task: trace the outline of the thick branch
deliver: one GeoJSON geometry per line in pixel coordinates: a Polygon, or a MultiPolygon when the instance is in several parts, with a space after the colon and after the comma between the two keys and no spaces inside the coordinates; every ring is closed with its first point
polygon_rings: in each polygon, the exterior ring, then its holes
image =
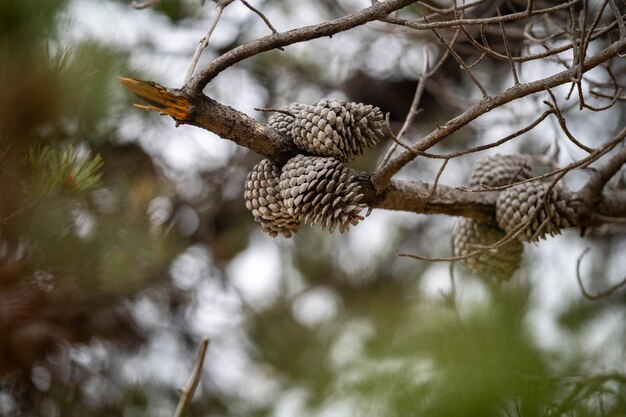
{"type": "MultiPolygon", "coordinates": [[[[433,185],[418,181],[397,181],[393,180],[381,199],[370,200],[371,207],[393,210],[407,211],[424,214],[442,214],[474,218],[493,223],[495,216],[495,203],[498,193],[497,191],[475,193],[462,191],[439,184],[433,193],[433,185]]],[[[367,182],[362,185],[370,186],[373,193],[372,183],[367,175],[367,182]]],[[[366,198],[371,195],[366,194],[366,198]]]]}
{"type": "MultiPolygon", "coordinates": [[[[608,182],[622,167],[626,162],[626,146],[620,149],[608,162],[601,167],[597,168],[590,179],[581,191],[581,193],[590,204],[595,204],[602,198],[602,191],[608,182]]],[[[619,132],[618,137],[626,137],[626,127],[619,132]]]]}
{"type": "MultiPolygon", "coordinates": [[[[169,89],[154,83],[121,77],[120,82],[128,89],[153,104],[139,107],[157,111],[171,116],[179,123],[188,124],[203,128],[260,154],[281,165],[291,157],[304,152],[296,147],[288,137],[234,109],[219,103],[205,96],[192,96],[182,91],[169,89]]],[[[439,185],[433,193],[432,185],[417,181],[392,181],[384,191],[379,192],[375,189],[371,174],[360,172],[358,176],[364,195],[364,202],[373,208],[406,211],[422,214],[443,214],[475,218],[487,221],[493,221],[497,196],[501,190],[469,192],[439,185]]],[[[626,217],[626,191],[603,193],[600,201],[595,209],[590,206],[588,210],[593,210],[598,214],[609,217],[626,217]]],[[[593,217],[581,212],[581,221],[577,226],[587,226],[587,220],[593,217]]]]}
{"type": "Polygon", "coordinates": [[[120,77],[121,84],[127,89],[152,104],[151,106],[135,105],[137,107],[156,111],[171,116],[179,123],[192,125],[203,128],[275,161],[280,165],[290,158],[301,152],[287,136],[256,121],[243,113],[215,101],[205,95],[193,96],[189,95],[179,90],[170,89],[151,82],[120,77]]]}
{"type": "Polygon", "coordinates": [[[184,88],[186,92],[199,94],[206,85],[216,76],[225,69],[245,59],[266,51],[293,44],[336,34],[378,19],[415,2],[415,0],[388,0],[375,3],[371,6],[360,11],[331,21],[316,25],[307,26],[289,31],[270,35],[240,46],[219,57],[205,67],[194,77],[187,84],[184,88]]]}

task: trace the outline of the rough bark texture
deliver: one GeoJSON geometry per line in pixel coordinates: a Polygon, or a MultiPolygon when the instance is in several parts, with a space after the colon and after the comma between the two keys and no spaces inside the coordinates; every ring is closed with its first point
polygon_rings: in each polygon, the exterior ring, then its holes
{"type": "MultiPolygon", "coordinates": [[[[191,95],[180,90],[169,89],[154,83],[126,78],[120,78],[120,82],[129,90],[152,104],[148,106],[137,106],[170,115],[179,123],[193,125],[205,129],[234,142],[270,159],[280,166],[293,156],[306,153],[296,147],[290,139],[277,130],[260,123],[240,112],[203,95],[191,95]]],[[[364,202],[370,207],[414,212],[424,214],[443,214],[473,218],[494,223],[495,204],[499,191],[470,192],[439,185],[432,191],[433,185],[417,181],[403,181],[391,180],[383,190],[375,188],[371,173],[358,172],[358,178],[363,188],[364,202]]],[[[598,202],[583,202],[577,225],[583,227],[599,223],[593,213],[609,217],[626,217],[626,193],[621,191],[603,193],[598,202]]]]}

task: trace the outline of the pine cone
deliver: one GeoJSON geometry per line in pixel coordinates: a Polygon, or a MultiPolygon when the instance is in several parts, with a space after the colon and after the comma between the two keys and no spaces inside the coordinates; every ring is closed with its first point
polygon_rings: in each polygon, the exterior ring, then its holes
{"type": "Polygon", "coordinates": [[[347,103],[334,99],[324,99],[315,105],[302,108],[293,122],[291,133],[295,144],[300,148],[314,155],[332,157],[345,161],[353,159],[366,149],[373,146],[384,137],[383,129],[385,122],[384,116],[379,108],[359,103],[347,103]]]}
{"type": "MultiPolygon", "coordinates": [[[[512,240],[504,245],[481,253],[473,257],[467,258],[460,261],[464,266],[482,276],[493,278],[499,282],[508,281],[519,267],[522,260],[523,244],[517,240],[512,240]]],[[[487,246],[496,242],[506,235],[498,228],[474,219],[460,218],[453,231],[453,247],[455,256],[466,256],[476,251],[482,246],[487,246]]]]}
{"type": "Polygon", "coordinates": [[[277,236],[278,232],[287,237],[291,237],[293,233],[297,232],[301,226],[300,221],[290,215],[281,198],[279,185],[280,177],[280,169],[266,158],[254,166],[252,170],[248,175],[245,185],[244,197],[246,201],[246,206],[254,216],[254,220],[262,224],[262,230],[272,236],[277,236]]]}
{"type": "Polygon", "coordinates": [[[348,166],[333,157],[319,157],[298,155],[291,159],[283,166],[280,178],[280,187],[284,205],[288,209],[288,213],[304,223],[320,224],[322,228],[327,227],[332,233],[338,225],[342,234],[348,230],[350,224],[355,225],[364,218],[358,213],[367,206],[359,201],[364,197],[359,192],[361,188],[356,181],[356,177],[348,166]]]}
{"type": "Polygon", "coordinates": [[[476,161],[471,170],[469,176],[469,185],[473,187],[479,186],[496,187],[510,184],[527,179],[532,178],[532,161],[530,156],[518,154],[510,155],[504,155],[497,154],[486,156],[476,161]]]}
{"type": "MultiPolygon", "coordinates": [[[[525,224],[533,213],[543,200],[550,184],[539,182],[530,182],[514,186],[501,192],[496,202],[496,220],[502,229],[509,232],[521,224],[525,224]]],[[[518,235],[518,239],[525,241],[537,241],[548,234],[553,235],[560,234],[560,230],[576,224],[575,202],[571,193],[564,187],[557,185],[553,190],[547,202],[543,205],[535,219],[518,235]]]]}
{"type": "Polygon", "coordinates": [[[268,119],[268,123],[267,124],[271,127],[276,129],[282,133],[291,136],[291,132],[295,118],[299,113],[302,110],[308,106],[304,104],[296,103],[292,103],[287,106],[280,108],[281,112],[277,112],[272,114],[268,119]]]}

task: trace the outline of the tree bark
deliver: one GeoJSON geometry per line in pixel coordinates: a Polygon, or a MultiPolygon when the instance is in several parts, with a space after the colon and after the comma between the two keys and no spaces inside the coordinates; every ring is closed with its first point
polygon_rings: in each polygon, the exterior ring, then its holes
{"type": "MultiPolygon", "coordinates": [[[[146,100],[150,105],[134,105],[140,108],[152,110],[171,116],[177,123],[193,125],[207,130],[247,148],[271,160],[280,166],[295,155],[307,153],[297,147],[289,138],[278,131],[256,121],[245,114],[222,104],[204,95],[191,95],[181,90],[170,89],[151,82],[121,77],[120,81],[125,88],[146,100]]],[[[442,214],[474,218],[490,222],[495,222],[495,204],[499,191],[467,191],[439,185],[433,191],[433,185],[418,181],[407,181],[391,180],[388,186],[381,190],[376,189],[372,180],[372,173],[357,172],[364,196],[364,201],[369,207],[412,212],[420,214],[442,214]]],[[[579,212],[579,222],[574,226],[587,227],[601,223],[595,214],[606,217],[626,217],[626,192],[622,191],[603,192],[599,201],[589,202],[584,201],[579,212]]],[[[585,198],[581,192],[578,197],[585,198]]]]}

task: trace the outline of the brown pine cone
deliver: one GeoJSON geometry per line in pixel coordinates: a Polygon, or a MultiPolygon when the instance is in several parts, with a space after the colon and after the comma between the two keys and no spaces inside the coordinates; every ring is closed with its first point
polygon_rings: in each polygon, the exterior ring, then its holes
{"type": "Polygon", "coordinates": [[[283,202],[280,191],[280,169],[267,159],[264,159],[256,164],[248,175],[245,185],[244,197],[246,201],[246,207],[251,211],[254,216],[255,221],[261,223],[263,231],[275,237],[279,233],[286,237],[290,237],[300,229],[301,225],[300,221],[289,213],[283,202]]]}
{"type": "MultiPolygon", "coordinates": [[[[517,240],[513,240],[495,249],[488,250],[477,255],[460,261],[464,266],[482,276],[494,279],[499,282],[508,281],[521,264],[523,252],[523,244],[517,240]]],[[[475,252],[482,246],[487,246],[496,242],[505,236],[504,232],[496,227],[474,219],[460,218],[453,231],[453,247],[455,256],[465,256],[475,252]]]]}
{"type": "MultiPolygon", "coordinates": [[[[505,190],[500,193],[496,202],[496,219],[500,227],[507,232],[511,231],[518,226],[526,223],[544,199],[550,184],[536,181],[517,185],[505,190]]],[[[573,226],[577,223],[575,205],[572,194],[565,188],[557,184],[546,203],[541,208],[538,214],[531,223],[524,228],[523,232],[516,237],[523,241],[537,241],[548,234],[553,235],[560,234],[561,229],[573,226]]]]}
{"type": "Polygon", "coordinates": [[[332,233],[338,225],[341,233],[347,231],[350,224],[355,225],[364,218],[358,213],[367,206],[360,202],[363,196],[355,176],[349,167],[335,158],[298,155],[291,159],[283,166],[280,178],[280,187],[284,205],[287,209],[288,213],[304,223],[320,224],[322,228],[328,227],[332,233]]]}
{"type": "Polygon", "coordinates": [[[276,112],[271,115],[268,119],[268,123],[267,124],[271,127],[276,129],[282,133],[291,137],[291,132],[295,118],[299,113],[302,110],[308,106],[304,104],[296,103],[292,103],[287,106],[280,108],[280,112],[276,112]]]}
{"type": "Polygon", "coordinates": [[[532,170],[533,166],[531,156],[519,154],[507,155],[494,154],[486,156],[476,161],[470,172],[468,181],[470,186],[474,187],[478,186],[497,187],[510,184],[527,179],[532,178],[532,170]]]}
{"type": "Polygon", "coordinates": [[[385,118],[379,108],[359,103],[346,103],[340,100],[332,99],[323,99],[315,105],[303,107],[293,121],[291,133],[295,144],[300,148],[314,155],[333,157],[343,161],[352,160],[366,149],[373,146],[384,137],[385,118]]]}

